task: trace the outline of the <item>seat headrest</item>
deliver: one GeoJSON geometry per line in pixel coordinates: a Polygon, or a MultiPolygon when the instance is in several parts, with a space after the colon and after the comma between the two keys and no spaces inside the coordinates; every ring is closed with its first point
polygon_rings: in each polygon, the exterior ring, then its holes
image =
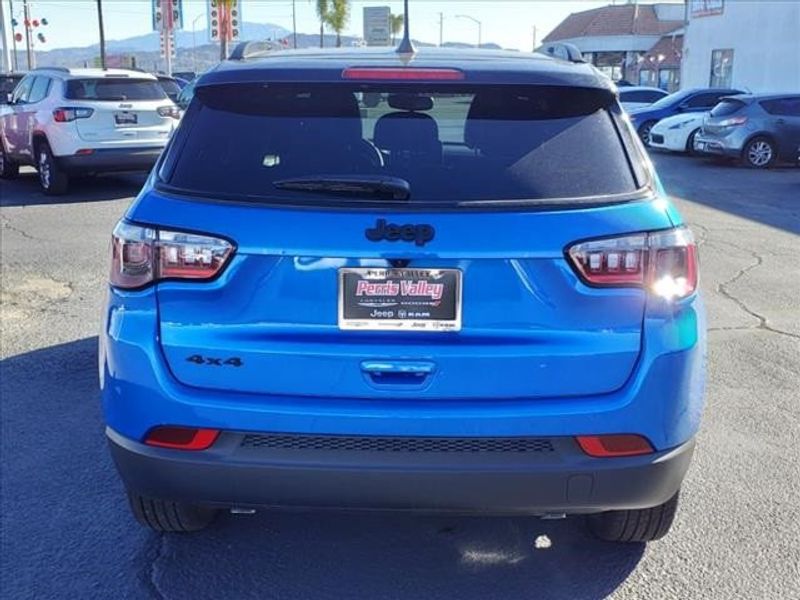
{"type": "Polygon", "coordinates": [[[397,110],[412,111],[426,111],[432,109],[434,104],[432,97],[408,93],[394,93],[388,95],[387,102],[390,107],[397,110]]]}

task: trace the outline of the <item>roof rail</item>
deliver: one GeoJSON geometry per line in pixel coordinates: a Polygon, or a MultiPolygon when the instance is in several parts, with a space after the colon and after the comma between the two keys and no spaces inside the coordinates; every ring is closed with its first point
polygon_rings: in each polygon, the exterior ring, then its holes
{"type": "Polygon", "coordinates": [[[46,70],[62,72],[66,73],[70,73],[70,72],[69,68],[63,67],[37,67],[33,69],[30,70],[35,71],[39,71],[46,70]]]}
{"type": "Polygon", "coordinates": [[[537,49],[536,52],[544,54],[574,63],[585,63],[586,61],[583,57],[581,51],[573,44],[562,42],[553,42],[544,45],[537,49]]]}
{"type": "Polygon", "coordinates": [[[257,58],[264,57],[269,55],[280,46],[274,42],[270,41],[259,41],[245,41],[238,43],[228,57],[228,60],[244,60],[252,58],[257,58]]]}

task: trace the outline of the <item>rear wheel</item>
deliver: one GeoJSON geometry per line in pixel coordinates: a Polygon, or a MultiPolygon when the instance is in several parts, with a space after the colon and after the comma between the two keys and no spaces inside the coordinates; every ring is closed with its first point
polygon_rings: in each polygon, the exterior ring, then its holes
{"type": "Polygon", "coordinates": [[[679,494],[677,493],[664,504],[655,507],[637,510],[612,511],[588,516],[589,528],[595,536],[606,541],[623,542],[646,542],[658,540],[666,535],[671,527],[677,510],[679,494]]]}
{"type": "Polygon", "coordinates": [[[199,531],[208,526],[218,514],[218,510],[184,503],[148,498],[128,491],[128,496],[132,513],[138,522],[142,525],[148,527],[157,532],[175,532],[182,533],[199,531]]]}
{"type": "Polygon", "coordinates": [[[39,179],[42,190],[46,195],[62,195],[66,193],[69,185],[69,176],[57,163],[47,142],[43,141],[37,145],[37,167],[39,175],[39,179]]]}
{"type": "Polygon", "coordinates": [[[13,179],[19,176],[19,164],[13,161],[7,154],[1,142],[0,145],[0,178],[5,179],[13,179]]]}
{"type": "Polygon", "coordinates": [[[650,136],[652,128],[656,123],[656,121],[647,121],[640,126],[638,130],[638,134],[645,146],[649,147],[651,140],[650,136]]]}
{"type": "Polygon", "coordinates": [[[743,153],[743,160],[746,165],[752,168],[767,168],[775,162],[776,156],[776,149],[774,143],[770,139],[763,137],[756,137],[748,142],[745,147],[743,153]]]}

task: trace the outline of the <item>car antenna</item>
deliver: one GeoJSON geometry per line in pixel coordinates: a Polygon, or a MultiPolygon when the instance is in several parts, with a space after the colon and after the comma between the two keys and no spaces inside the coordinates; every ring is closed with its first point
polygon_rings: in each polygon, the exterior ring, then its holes
{"type": "Polygon", "coordinates": [[[410,38],[409,29],[409,0],[404,0],[404,24],[403,22],[404,33],[403,38],[395,51],[399,54],[414,54],[416,50],[410,38]]]}

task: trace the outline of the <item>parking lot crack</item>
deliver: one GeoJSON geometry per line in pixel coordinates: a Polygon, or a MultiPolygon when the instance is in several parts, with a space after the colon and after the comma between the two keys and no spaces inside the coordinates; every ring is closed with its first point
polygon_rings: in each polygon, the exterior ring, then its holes
{"type": "Polygon", "coordinates": [[[741,269],[732,277],[726,281],[718,284],[717,291],[724,297],[736,304],[742,311],[758,320],[758,325],[755,327],[736,328],[739,329],[761,329],[775,334],[789,337],[795,339],[800,339],[800,335],[778,329],[770,325],[766,317],[749,307],[745,301],[735,295],[729,288],[738,281],[763,264],[763,257],[758,253],[754,251],[745,249],[725,241],[725,244],[743,251],[749,253],[754,261],[741,269]]]}
{"type": "Polygon", "coordinates": [[[161,590],[157,581],[157,563],[165,556],[166,538],[165,534],[159,534],[154,539],[149,548],[147,553],[148,559],[148,566],[147,573],[143,574],[143,578],[148,589],[152,597],[157,600],[168,600],[168,598],[161,590]]]}
{"type": "Polygon", "coordinates": [[[27,239],[33,240],[37,240],[37,238],[31,235],[22,229],[19,228],[12,225],[8,219],[4,218],[3,217],[2,226],[3,229],[7,229],[16,233],[27,239]]]}

